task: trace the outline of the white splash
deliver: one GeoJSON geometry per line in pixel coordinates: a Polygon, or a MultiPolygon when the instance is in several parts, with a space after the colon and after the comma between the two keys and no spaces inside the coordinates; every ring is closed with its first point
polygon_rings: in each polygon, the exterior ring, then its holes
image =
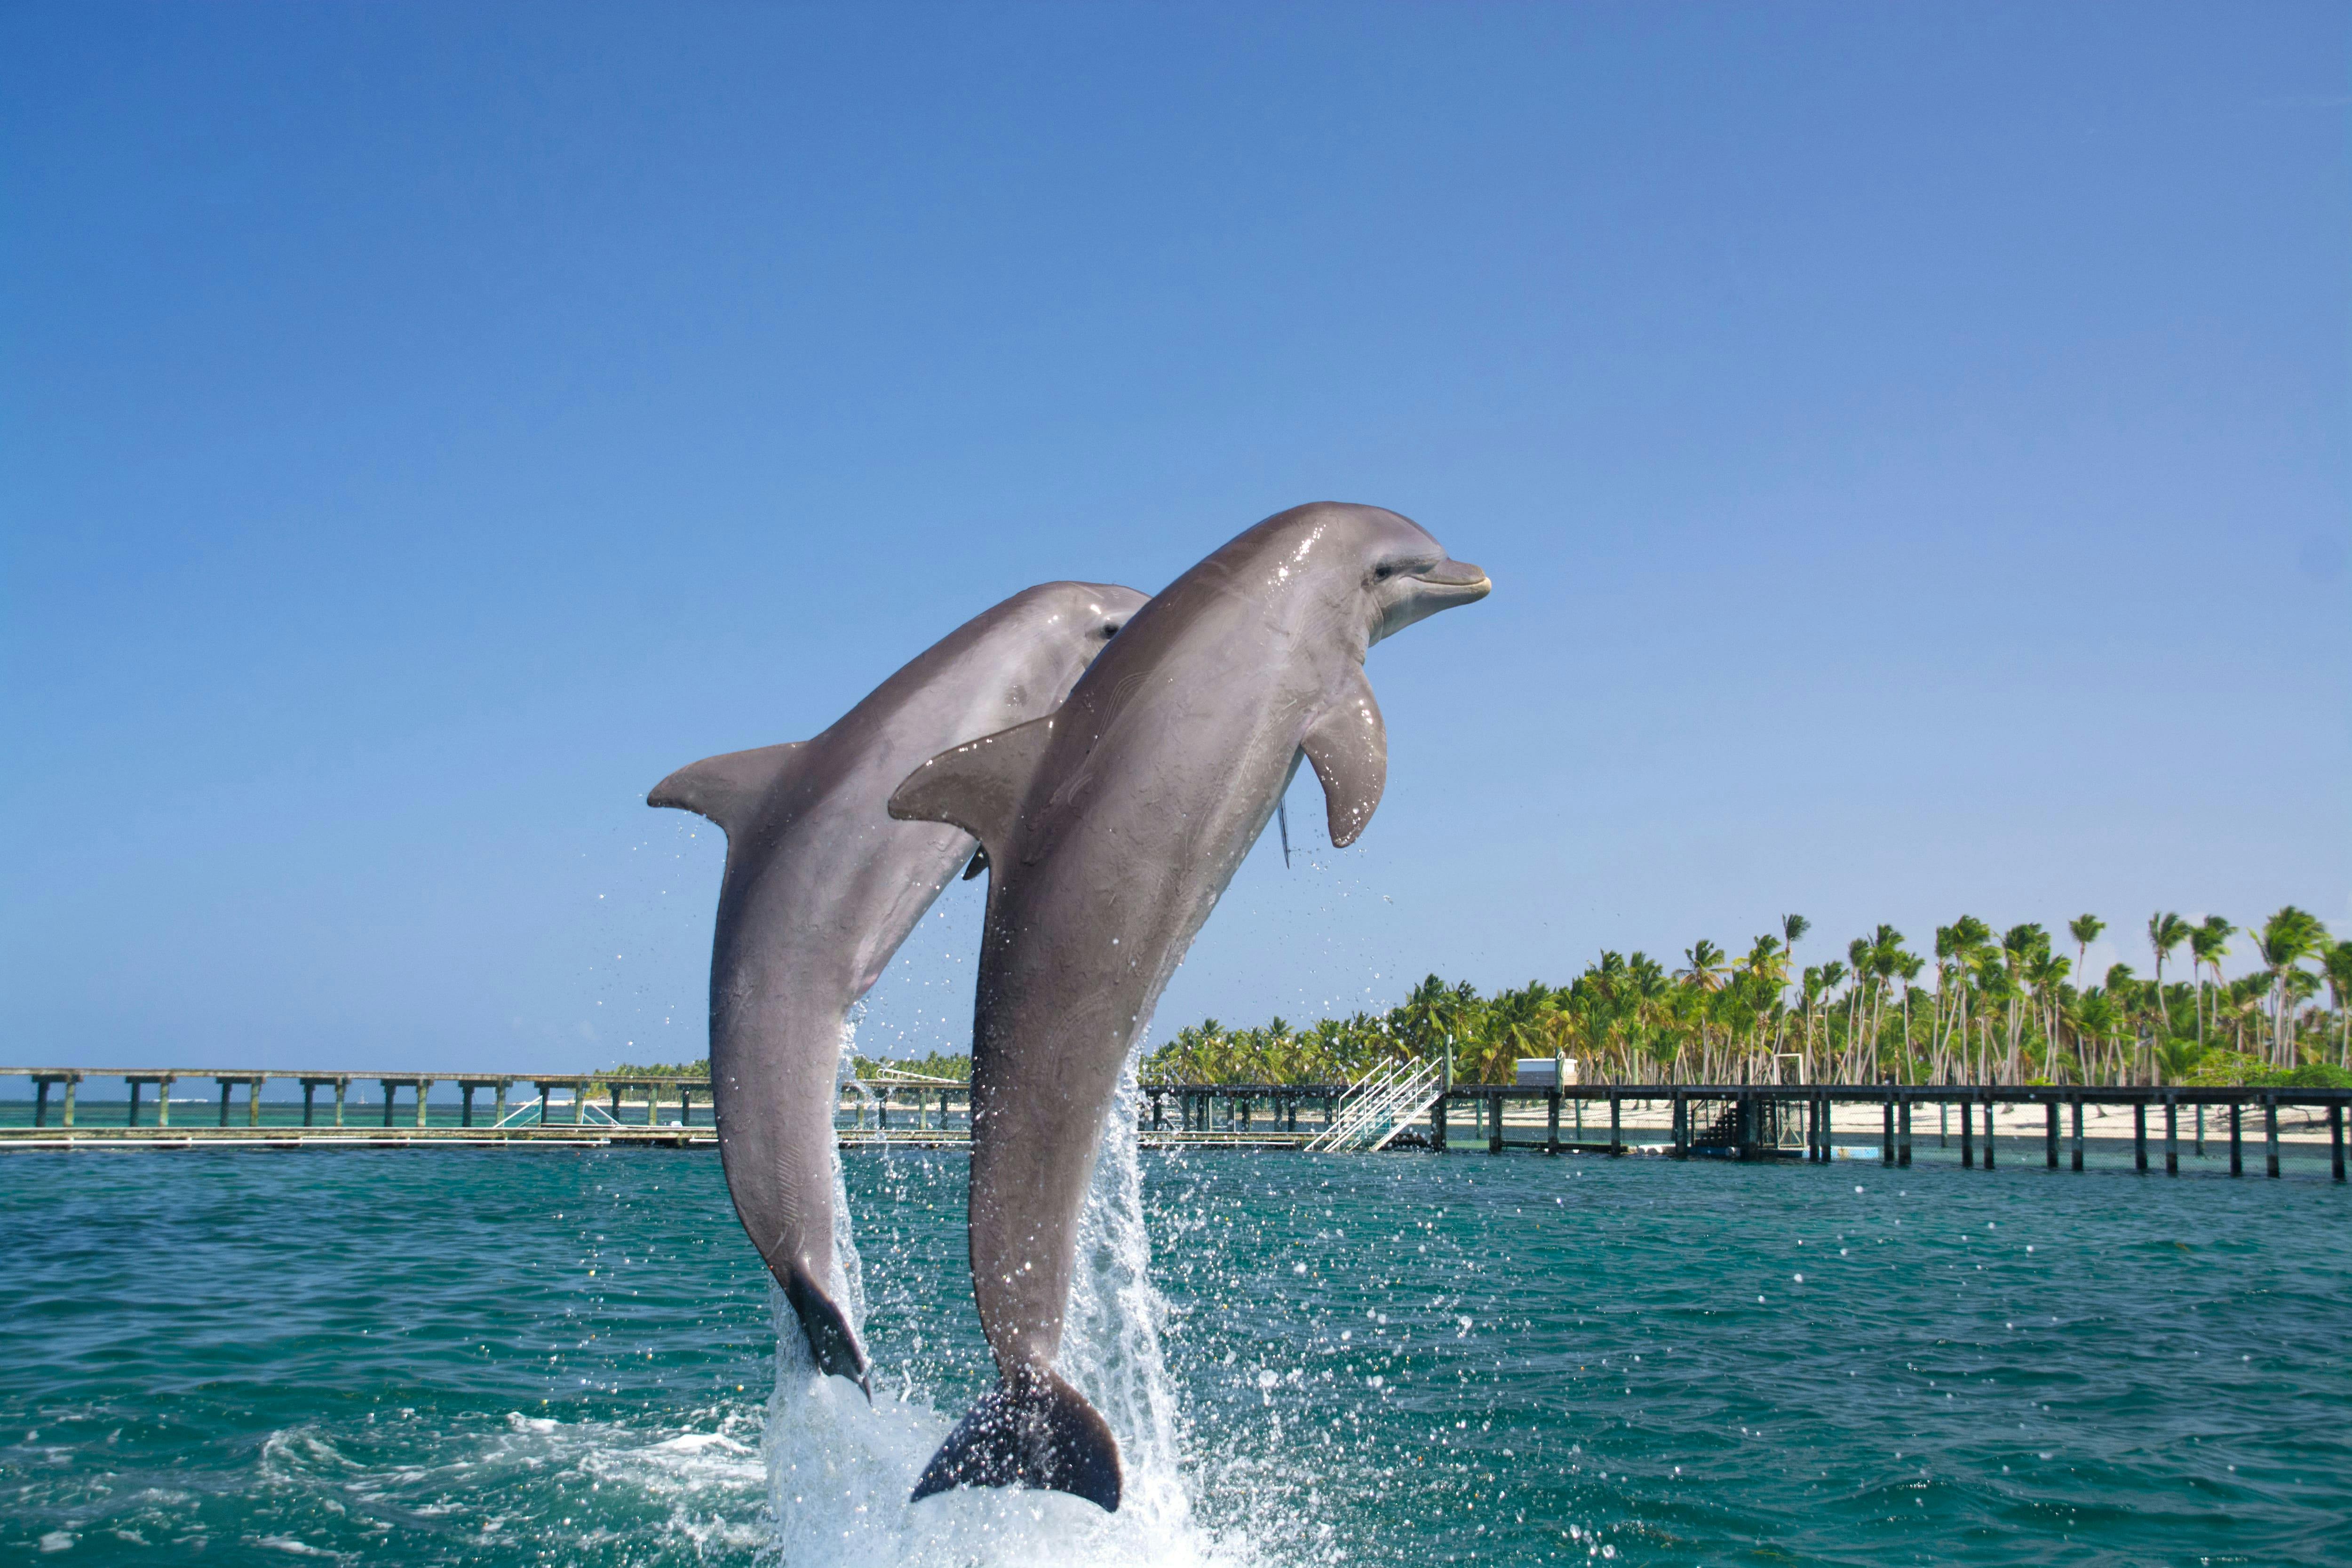
{"type": "MultiPolygon", "coordinates": [[[[941,1413],[909,1378],[877,1375],[873,1404],[845,1380],[819,1376],[780,1289],[770,1292],[778,1341],[778,1374],[764,1437],[776,1556],[790,1568],[995,1568],[1044,1563],[1107,1568],[1209,1568],[1254,1557],[1244,1539],[1212,1537],[1198,1526],[1180,1459],[1181,1412],[1160,1345],[1167,1304],[1150,1279],[1150,1248],[1143,1215],[1133,1059],[1111,1106],[1080,1229],[1077,1264],[1061,1368],[1103,1413],[1121,1444],[1125,1495],[1116,1515],[1061,1492],[966,1489],[908,1504],[915,1480],[961,1411],[941,1413]]],[[[862,1335],[865,1308],[861,1279],[845,1279],[845,1300],[862,1335]]],[[[856,1270],[844,1205],[837,1211],[836,1254],[856,1270]]]]}
{"type": "MultiPolygon", "coordinates": [[[[834,1262],[827,1285],[835,1300],[844,1306],[852,1328],[863,1343],[866,1312],[863,1265],[855,1239],[837,1139],[832,1155],[833,1215],[832,1233],[834,1262]]],[[[845,1016],[836,1070],[836,1084],[855,1062],[855,1037],[865,1009],[861,1001],[845,1016]]]]}

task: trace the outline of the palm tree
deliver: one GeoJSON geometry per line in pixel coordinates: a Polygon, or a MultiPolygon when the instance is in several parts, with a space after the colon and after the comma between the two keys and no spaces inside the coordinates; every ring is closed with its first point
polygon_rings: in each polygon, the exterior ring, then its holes
{"type": "Polygon", "coordinates": [[[1783,942],[1792,954],[1797,942],[1802,939],[1811,929],[1811,923],[1803,914],[1785,914],[1781,919],[1783,942]]]}
{"type": "Polygon", "coordinates": [[[1876,973],[1871,938],[1860,936],[1848,943],[1847,957],[1852,977],[1846,999],[1848,1016],[1844,1054],[1846,1071],[1852,1075],[1847,1081],[1862,1082],[1863,1058],[1861,1043],[1876,973]]]}
{"type": "MultiPolygon", "coordinates": [[[[2161,994],[2164,964],[2170,953],[2190,936],[2192,928],[2177,912],[2151,914],[2148,921],[2147,932],[2155,961],[2155,983],[2161,994]]],[[[2165,1017],[2168,1026],[2169,1016],[2167,1011],[2165,1017]]]]}
{"type": "Polygon", "coordinates": [[[1965,1063],[1969,1042],[1969,976],[1980,966],[1979,959],[1992,938],[1990,925],[1974,916],[1963,914],[1950,927],[1954,973],[1954,1035],[1958,1046],[1958,1054],[1965,1063]]]}
{"type": "Polygon", "coordinates": [[[2008,1005],[2008,1037],[2006,1055],[2007,1082],[2018,1082],[2023,1019],[2022,1008],[2027,994],[2026,973],[2034,961],[2050,950],[2048,933],[2039,923],[2028,922],[2011,928],[2003,936],[2000,948],[2008,982],[2003,996],[2008,1005]]]}
{"type": "Polygon", "coordinates": [[[1801,1054],[1805,1079],[1808,1083],[1818,1081],[1813,1057],[1812,1031],[1816,1005],[1824,989],[1823,972],[1822,966],[1806,966],[1801,973],[1799,999],[1801,1024],[1801,1054]]]}
{"type": "MultiPolygon", "coordinates": [[[[1833,960],[1821,966],[1818,972],[1823,1001],[1827,1004],[1830,994],[1851,977],[1846,965],[1833,960]]],[[[1827,1049],[1830,1038],[1828,1008],[1824,1005],[1822,1019],[1825,1063],[1831,1082],[1838,1080],[1837,1053],[1827,1049]]]]}
{"type": "Polygon", "coordinates": [[[2076,996],[2071,1008],[2069,1021],[2076,1031],[2079,1060],[2081,1053],[2081,1042],[2086,1037],[2098,1042],[2103,1047],[2117,1026],[2117,1013],[2109,992],[2093,985],[2076,996]]]}
{"type": "Polygon", "coordinates": [[[1444,1056],[1448,1065],[1450,1080],[1451,1057],[1446,1048],[1446,1026],[1450,1015],[1451,989],[1433,973],[1416,986],[1398,1011],[1397,1022],[1403,1037],[1415,1055],[1428,1060],[1444,1056]]]}
{"type": "Polygon", "coordinates": [[[2352,940],[2337,941],[2326,951],[2321,961],[2331,994],[2331,1004],[2338,1014],[2339,1032],[2339,1067],[2352,1068],[2352,1005],[2347,1005],[2352,1000],[2352,940]]]}
{"type": "Polygon", "coordinates": [[[2087,973],[2087,946],[2100,936],[2105,928],[2105,922],[2095,915],[2086,913],[2075,918],[2068,923],[2069,933],[2078,943],[2078,955],[2075,967],[2078,972],[2087,973]]]}
{"type": "Polygon", "coordinates": [[[1947,1009],[1955,1000],[1952,996],[1955,963],[1955,933],[1951,925],[1937,926],[1933,945],[1937,986],[1931,1002],[1930,1051],[1931,1057],[1930,1076],[1944,1072],[1947,1009]]]}
{"type": "Polygon", "coordinates": [[[2294,1017],[2289,991],[2289,977],[2304,961],[2322,953],[2328,937],[2325,927],[2315,917],[2289,904],[2267,919],[2256,938],[2256,949],[2269,976],[2274,998],[2273,1014],[2273,1066],[2294,1068],[2294,1017]]]}
{"type": "MultiPolygon", "coordinates": [[[[1675,978],[1703,1001],[1723,985],[1727,973],[1724,951],[1707,940],[1701,939],[1685,951],[1686,968],[1675,973],[1675,978]]],[[[1702,1079],[1712,1077],[1711,1039],[1706,1029],[1709,1008],[1695,1009],[1699,1030],[1700,1052],[1698,1072],[1702,1079]]]]}
{"type": "Polygon", "coordinates": [[[1868,1055],[1864,1064],[1864,1082],[1877,1076],[1885,994],[1911,955],[1903,949],[1903,935],[1890,925],[1881,923],[1866,941],[1866,969],[1874,986],[1867,1036],[1868,1055]]]}
{"type": "Polygon", "coordinates": [[[2220,916],[2209,914],[2200,926],[2190,931],[2189,938],[2192,957],[2192,968],[2197,977],[2198,1024],[2200,1043],[2203,1043],[2205,1032],[2205,994],[2204,969],[2211,968],[2215,984],[2219,984],[2221,979],[2220,960],[2228,953],[2227,938],[2235,933],[2236,928],[2220,916]]]}
{"type": "Polygon", "coordinates": [[[1911,1038],[1911,997],[1915,984],[1926,966],[1926,960],[1920,956],[1898,950],[1899,958],[1895,970],[1903,984],[1902,1011],[1903,1022],[1903,1041],[1900,1061],[1903,1067],[1903,1081],[1911,1081],[1909,1069],[1913,1060],[1913,1049],[1911,1038]]]}
{"type": "Polygon", "coordinates": [[[1725,955],[1722,950],[1707,940],[1702,939],[1685,951],[1686,968],[1676,973],[1675,977],[1700,991],[1713,991],[1722,986],[1725,972],[1725,955]]]}
{"type": "Polygon", "coordinates": [[[2058,1019],[2062,988],[2073,963],[2044,946],[2029,959],[2024,975],[2042,1008],[2043,1020],[2045,1073],[2054,1076],[2059,1029],[2058,1019]]]}
{"type": "Polygon", "coordinates": [[[1787,962],[1783,967],[1784,984],[1789,964],[1793,964],[1795,944],[1810,931],[1812,924],[1808,918],[1801,914],[1790,913],[1781,916],[1782,941],[1784,956],[1787,962]]]}
{"type": "Polygon", "coordinates": [[[1549,1016],[1556,1011],[1555,992],[1542,982],[1531,981],[1525,989],[1499,994],[1487,1005],[1485,1047],[1480,1058],[1481,1078],[1487,1082],[1508,1083],[1514,1081],[1517,1060],[1523,1053],[1532,1055],[1550,1044],[1549,1016]]]}
{"type": "Polygon", "coordinates": [[[2193,1070],[2202,1054],[2202,1048],[2195,1038],[2186,1036],[2168,1036],[2155,1042],[2154,1055],[2165,1082],[2179,1083],[2193,1070]]]}
{"type": "MultiPolygon", "coordinates": [[[[1984,998],[1986,1009],[2006,1003],[2012,1016],[2016,1015],[2019,992],[2016,970],[2002,961],[2002,950],[1988,950],[1976,961],[1977,994],[1984,998]]],[[[1994,1081],[1992,1059],[1992,1020],[1987,1016],[1980,1020],[1986,1035],[1977,1070],[1985,1076],[1980,1081],[1994,1081]]],[[[2011,1069],[2008,1081],[2013,1081],[2017,1074],[2011,1069]]],[[[2010,1069],[2004,1058],[2004,1070],[2010,1069]]]]}

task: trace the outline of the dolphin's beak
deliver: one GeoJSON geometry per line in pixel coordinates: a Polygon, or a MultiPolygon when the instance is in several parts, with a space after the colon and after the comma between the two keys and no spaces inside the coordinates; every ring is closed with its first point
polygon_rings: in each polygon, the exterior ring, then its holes
{"type": "Polygon", "coordinates": [[[1414,574],[1415,580],[1446,595],[1449,603],[1468,602],[1486,595],[1491,589],[1491,582],[1485,571],[1475,565],[1449,558],[1421,573],[1414,574]]]}
{"type": "Polygon", "coordinates": [[[1399,591],[1385,598],[1372,640],[1376,642],[1432,615],[1483,598],[1491,592],[1491,581],[1480,567],[1448,558],[1412,576],[1391,580],[1399,591]]]}

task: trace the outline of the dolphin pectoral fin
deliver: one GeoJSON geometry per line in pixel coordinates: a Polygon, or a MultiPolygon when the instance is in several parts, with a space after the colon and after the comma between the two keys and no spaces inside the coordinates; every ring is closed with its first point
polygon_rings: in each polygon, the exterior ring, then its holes
{"type": "Polygon", "coordinates": [[[992,861],[1008,839],[1034,773],[1053,738],[1055,716],[1049,715],[951,749],[926,762],[899,784],[887,805],[894,819],[945,822],[974,836],[992,861]]]}
{"type": "Polygon", "coordinates": [[[960,1487],[1019,1487],[1066,1491],[1115,1513],[1119,1506],[1122,1480],[1118,1447],[1105,1420],[1085,1397],[1055,1373],[1041,1370],[1000,1384],[961,1420],[922,1472],[909,1502],[960,1487]]]}
{"type": "Polygon", "coordinates": [[[748,818],[806,743],[789,742],[710,757],[681,768],[657,784],[646,797],[649,806],[684,808],[706,816],[733,836],[748,818]]]}
{"type": "Polygon", "coordinates": [[[871,1402],[870,1363],[845,1315],[825,1290],[817,1285],[806,1270],[796,1266],[780,1271],[780,1284],[801,1325],[818,1369],[825,1374],[844,1377],[856,1384],[871,1402]]]}
{"type": "Polygon", "coordinates": [[[985,847],[977,848],[961,877],[961,881],[974,879],[988,870],[989,865],[985,847]]]}
{"type": "Polygon", "coordinates": [[[1384,790],[1386,768],[1385,727],[1368,679],[1360,666],[1342,692],[1318,715],[1300,744],[1325,790],[1331,844],[1342,848],[1355,841],[1370,819],[1384,790]]]}

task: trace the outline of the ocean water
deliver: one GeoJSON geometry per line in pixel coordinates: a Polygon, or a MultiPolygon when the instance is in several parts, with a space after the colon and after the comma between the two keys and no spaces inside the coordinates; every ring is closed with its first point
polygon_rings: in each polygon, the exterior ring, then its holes
{"type": "Polygon", "coordinates": [[[10,1562],[278,1563],[292,1556],[396,1563],[2342,1563],[2352,1559],[2352,1196],[2324,1181],[2063,1173],[1722,1163],[1477,1153],[1340,1157],[1194,1152],[1108,1160],[1088,1224],[1070,1363],[1123,1436],[1129,1501],[1116,1517],[1051,1494],[968,1493],[907,1506],[912,1474],[990,1375],[965,1278],[961,1155],[901,1150],[845,1156],[877,1397],[814,1378],[792,1348],[707,1151],[334,1151],[18,1154],[0,1160],[0,1549],[10,1562]]]}

